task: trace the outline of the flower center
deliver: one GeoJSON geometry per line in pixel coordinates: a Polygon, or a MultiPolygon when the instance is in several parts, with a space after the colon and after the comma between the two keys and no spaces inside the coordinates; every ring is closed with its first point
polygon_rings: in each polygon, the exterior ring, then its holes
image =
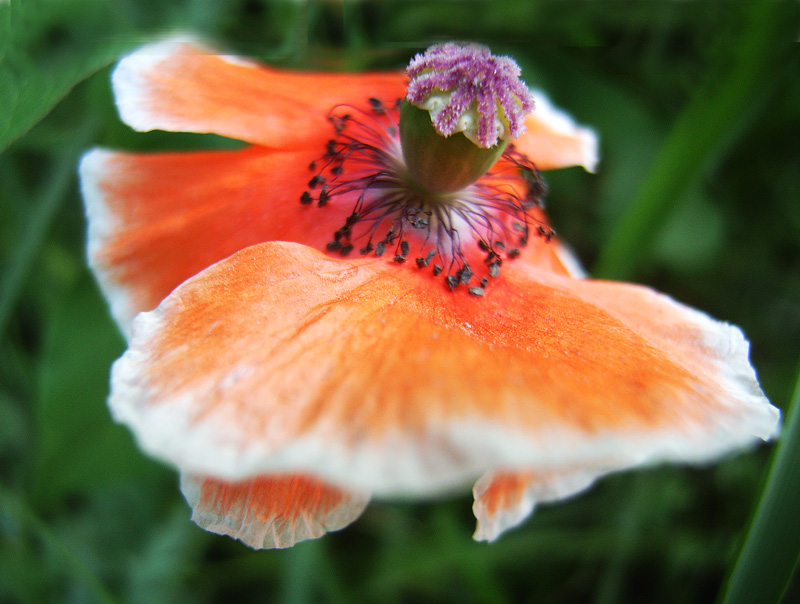
{"type": "Polygon", "coordinates": [[[412,61],[408,71],[411,78],[407,99],[389,104],[370,98],[368,111],[339,106],[328,116],[337,135],[328,141],[324,155],[310,166],[313,175],[299,201],[306,205],[352,204],[352,212],[335,232],[326,249],[347,256],[357,247],[361,255],[390,256],[400,265],[413,259],[418,269],[430,269],[435,276],[442,274],[450,290],[464,285],[471,294],[481,296],[490,279],[498,276],[503,262],[519,255],[532,233],[549,240],[553,235],[541,212],[545,187],[534,165],[507,141],[522,129],[521,121],[532,105],[527,89],[518,79],[519,70],[510,58],[490,56],[484,47],[448,45],[434,47],[412,61]],[[504,92],[490,98],[481,93],[470,101],[464,87],[486,92],[501,86],[504,92]],[[431,101],[426,90],[438,98],[447,94],[449,101],[431,101]],[[515,87],[504,80],[506,73],[514,73],[515,87]],[[461,110],[467,118],[451,119],[461,110]],[[486,60],[476,63],[475,54],[486,60]]]}

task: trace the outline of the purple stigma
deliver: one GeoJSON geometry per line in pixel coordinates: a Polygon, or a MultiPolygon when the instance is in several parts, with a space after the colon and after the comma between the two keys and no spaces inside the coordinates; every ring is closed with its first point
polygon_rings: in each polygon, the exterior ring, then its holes
{"type": "Polygon", "coordinates": [[[415,106],[430,111],[434,128],[441,135],[446,137],[460,131],[481,148],[489,148],[497,144],[498,139],[513,140],[525,132],[524,119],[534,108],[533,96],[520,77],[520,68],[513,59],[503,56],[493,56],[487,47],[476,44],[462,45],[451,42],[430,47],[424,54],[417,54],[406,69],[410,79],[406,99],[415,106]]]}

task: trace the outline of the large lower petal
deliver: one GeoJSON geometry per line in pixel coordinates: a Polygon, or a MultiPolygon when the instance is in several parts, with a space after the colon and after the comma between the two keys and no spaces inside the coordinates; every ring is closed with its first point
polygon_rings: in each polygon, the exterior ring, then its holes
{"type": "Polygon", "coordinates": [[[122,59],[113,74],[112,81],[116,100],[122,119],[136,130],[145,131],[156,129],[217,134],[269,147],[287,149],[303,147],[331,136],[327,116],[333,107],[344,104],[357,108],[370,109],[369,98],[377,98],[390,104],[405,95],[405,78],[402,73],[370,74],[333,74],[290,72],[269,68],[250,61],[223,55],[193,40],[182,38],[173,38],[145,46],[122,59]]]}
{"type": "Polygon", "coordinates": [[[189,472],[234,480],[274,472],[311,472],[334,484],[380,494],[403,493],[433,494],[458,486],[492,468],[528,468],[534,472],[557,471],[611,460],[615,468],[667,460],[704,461],[774,435],[779,417],[758,388],[741,332],[641,287],[567,278],[511,261],[484,297],[469,296],[463,287],[450,293],[440,279],[378,259],[334,260],[300,244],[268,243],[245,249],[182,284],[156,310],[136,318],[128,352],[114,365],[110,405],[118,418],[132,427],[145,449],[189,472]]]}
{"type": "Polygon", "coordinates": [[[193,510],[192,518],[200,527],[212,532],[233,537],[256,549],[288,548],[301,541],[318,538],[328,532],[342,529],[359,517],[369,501],[368,495],[346,492],[306,475],[261,476],[240,482],[227,482],[211,478],[182,474],[180,487],[193,510]]]}
{"type": "Polygon", "coordinates": [[[152,309],[179,284],[214,263],[248,246],[270,240],[288,240],[323,248],[353,208],[349,205],[332,204],[324,208],[301,206],[300,197],[313,173],[307,166],[322,151],[275,152],[259,146],[237,151],[142,155],[96,149],[85,155],[80,165],[81,182],[89,224],[89,254],[91,263],[111,304],[112,312],[126,333],[134,316],[140,311],[152,309]]]}

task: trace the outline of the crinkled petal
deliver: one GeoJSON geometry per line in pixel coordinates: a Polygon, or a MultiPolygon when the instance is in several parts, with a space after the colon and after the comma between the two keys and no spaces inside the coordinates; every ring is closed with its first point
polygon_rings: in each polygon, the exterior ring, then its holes
{"type": "Polygon", "coordinates": [[[308,165],[320,152],[311,150],[276,152],[259,146],[237,151],[160,154],[149,155],[125,153],[96,149],[84,155],[80,167],[81,185],[89,222],[88,249],[91,264],[111,305],[112,313],[127,335],[133,317],[139,312],[152,309],[180,283],[214,263],[248,246],[268,240],[288,240],[323,248],[352,207],[339,205],[322,208],[301,206],[300,197],[312,175],[308,165]]]}
{"type": "Polygon", "coordinates": [[[256,549],[288,548],[301,541],[318,538],[329,532],[344,528],[359,517],[369,501],[369,495],[344,491],[306,475],[259,476],[242,482],[227,482],[212,478],[182,474],[181,489],[193,510],[192,521],[208,531],[233,537],[256,549]]]}
{"type": "Polygon", "coordinates": [[[567,113],[553,105],[544,93],[534,90],[535,109],[525,120],[526,131],[514,141],[515,146],[542,170],[561,168],[578,165],[582,166],[590,172],[594,172],[599,159],[598,142],[597,136],[593,130],[587,127],[578,125],[567,113]]]}
{"type": "Polygon", "coordinates": [[[318,142],[328,135],[327,115],[334,106],[344,104],[369,109],[369,99],[375,97],[390,104],[405,95],[405,80],[401,73],[373,74],[329,74],[290,72],[273,69],[235,57],[225,56],[195,40],[184,38],[169,38],[143,47],[122,59],[113,73],[112,82],[117,103],[122,119],[136,130],[147,131],[156,129],[217,134],[274,148],[291,149],[318,142]]]}
{"type": "Polygon", "coordinates": [[[517,472],[487,472],[476,483],[473,489],[474,500],[473,511],[477,520],[477,526],[473,539],[480,541],[494,541],[500,534],[518,525],[530,515],[538,503],[563,499],[578,494],[590,486],[596,477],[602,473],[586,468],[544,472],[523,471],[517,472]]]}
{"type": "Polygon", "coordinates": [[[780,414],[762,396],[747,358],[747,344],[740,331],[642,287],[574,279],[511,262],[482,299],[467,294],[463,287],[453,292],[427,273],[379,259],[336,260],[298,243],[265,243],[241,251],[182,284],[155,311],[138,315],[127,352],[113,367],[110,404],[117,418],[132,427],[144,449],[188,472],[234,480],[276,472],[311,472],[334,485],[381,494],[435,494],[461,485],[494,468],[527,468],[538,473],[596,465],[598,459],[612,460],[615,468],[662,461],[705,461],[775,434],[780,414]]]}

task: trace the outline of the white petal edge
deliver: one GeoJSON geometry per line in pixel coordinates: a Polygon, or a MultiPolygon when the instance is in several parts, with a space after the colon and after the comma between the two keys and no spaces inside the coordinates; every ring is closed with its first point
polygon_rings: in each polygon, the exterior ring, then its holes
{"type": "Polygon", "coordinates": [[[79,169],[80,188],[84,201],[88,226],[87,243],[88,262],[102,291],[109,303],[111,313],[122,333],[128,339],[133,319],[139,311],[132,299],[132,295],[129,289],[119,284],[112,276],[108,268],[99,261],[99,253],[110,237],[121,229],[119,217],[113,213],[106,202],[106,196],[100,184],[114,169],[107,164],[117,153],[106,149],[96,148],[84,154],[80,160],[79,169]]]}
{"type": "MultiPolygon", "coordinates": [[[[216,534],[229,536],[242,542],[255,549],[278,549],[289,548],[302,541],[320,538],[329,532],[333,532],[344,528],[360,517],[370,500],[369,495],[362,493],[349,493],[353,497],[332,510],[322,519],[301,515],[291,529],[280,517],[266,523],[256,519],[249,519],[247,509],[242,514],[240,519],[230,516],[198,511],[196,507],[200,500],[202,479],[181,472],[180,488],[189,505],[192,509],[192,519],[200,528],[216,534]]],[[[243,501],[241,506],[246,508],[247,502],[243,501]]]]}

